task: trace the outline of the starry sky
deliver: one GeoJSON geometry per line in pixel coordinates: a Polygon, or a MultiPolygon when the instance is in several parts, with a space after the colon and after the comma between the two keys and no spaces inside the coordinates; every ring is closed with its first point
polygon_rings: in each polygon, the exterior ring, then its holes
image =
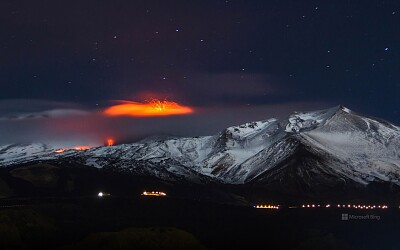
{"type": "Polygon", "coordinates": [[[217,132],[225,127],[253,120],[259,120],[286,115],[295,110],[299,111],[323,109],[341,104],[355,111],[384,119],[400,125],[400,2],[396,0],[389,1],[300,1],[270,0],[156,1],[109,1],[105,0],[69,1],[21,1],[5,0],[0,2],[0,144],[28,140],[56,141],[70,139],[72,144],[81,143],[98,144],[108,135],[124,142],[155,134],[203,135],[217,132]],[[144,101],[149,98],[169,99],[194,108],[196,113],[186,116],[143,118],[105,118],[98,114],[116,100],[144,101]]]}

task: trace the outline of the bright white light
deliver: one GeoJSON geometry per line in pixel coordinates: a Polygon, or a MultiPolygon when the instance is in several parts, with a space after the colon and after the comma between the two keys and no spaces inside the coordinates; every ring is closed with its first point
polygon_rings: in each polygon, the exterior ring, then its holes
{"type": "Polygon", "coordinates": [[[100,191],[98,194],[98,197],[102,197],[103,195],[102,191],[101,193],[100,191]]]}

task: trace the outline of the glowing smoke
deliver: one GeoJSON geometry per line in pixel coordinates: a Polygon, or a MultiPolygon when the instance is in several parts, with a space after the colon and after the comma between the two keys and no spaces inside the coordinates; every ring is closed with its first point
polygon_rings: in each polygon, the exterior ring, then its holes
{"type": "Polygon", "coordinates": [[[193,113],[194,111],[192,108],[178,104],[179,103],[163,100],[165,101],[161,101],[154,99],[152,101],[145,103],[134,102],[128,101],[121,101],[120,100],[121,104],[115,105],[108,108],[102,112],[107,116],[122,116],[145,117],[160,116],[183,115],[193,113]]]}

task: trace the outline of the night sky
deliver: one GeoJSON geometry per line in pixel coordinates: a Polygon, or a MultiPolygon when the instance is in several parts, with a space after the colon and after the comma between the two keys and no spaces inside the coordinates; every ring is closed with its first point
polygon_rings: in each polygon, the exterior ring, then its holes
{"type": "Polygon", "coordinates": [[[341,104],[357,112],[385,119],[396,124],[400,124],[400,4],[399,0],[385,1],[243,1],[70,1],[23,1],[5,0],[0,2],[0,144],[26,141],[63,142],[98,145],[108,136],[115,137],[120,142],[127,142],[153,134],[184,135],[203,135],[215,133],[225,127],[249,121],[283,116],[293,111],[319,110],[341,104]],[[101,115],[102,110],[114,104],[114,100],[144,101],[150,98],[166,99],[194,108],[194,114],[180,116],[140,118],[130,117],[110,118],[101,115]]]}

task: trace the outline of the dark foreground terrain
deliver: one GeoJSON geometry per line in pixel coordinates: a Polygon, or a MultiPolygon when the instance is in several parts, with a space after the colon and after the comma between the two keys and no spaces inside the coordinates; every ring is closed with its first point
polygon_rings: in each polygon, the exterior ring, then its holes
{"type": "Polygon", "coordinates": [[[329,199],[300,199],[296,196],[271,195],[256,189],[246,189],[209,183],[205,185],[196,185],[189,183],[173,183],[142,176],[134,176],[103,171],[93,168],[77,167],[71,166],[65,167],[54,164],[29,164],[21,166],[0,169],[0,249],[254,249],[400,249],[400,214],[398,194],[388,199],[380,192],[368,192],[367,198],[338,189],[329,199]],[[369,210],[337,208],[337,203],[346,204],[387,204],[390,208],[369,210]],[[162,191],[168,194],[164,197],[152,197],[139,195],[144,191],[162,191]],[[254,204],[266,204],[281,205],[280,209],[276,210],[253,208],[254,204]],[[310,204],[314,202],[322,204],[320,208],[288,208],[293,205],[310,204]],[[99,191],[112,194],[109,196],[97,197],[99,191]],[[343,214],[348,214],[348,220],[342,220],[343,214]],[[356,219],[350,216],[362,216],[370,215],[356,219]],[[325,207],[327,203],[332,204],[329,208],[325,207]]]}
{"type": "Polygon", "coordinates": [[[263,249],[400,249],[398,238],[400,234],[400,209],[392,207],[386,210],[350,210],[334,208],[296,209],[287,208],[276,210],[258,209],[244,206],[224,205],[177,198],[159,197],[94,197],[69,198],[11,199],[1,201],[0,216],[0,249],[52,248],[73,249],[207,249],[248,249],[256,247],[263,249]],[[342,213],[357,215],[374,215],[367,219],[358,219],[342,220],[342,213]]]}

